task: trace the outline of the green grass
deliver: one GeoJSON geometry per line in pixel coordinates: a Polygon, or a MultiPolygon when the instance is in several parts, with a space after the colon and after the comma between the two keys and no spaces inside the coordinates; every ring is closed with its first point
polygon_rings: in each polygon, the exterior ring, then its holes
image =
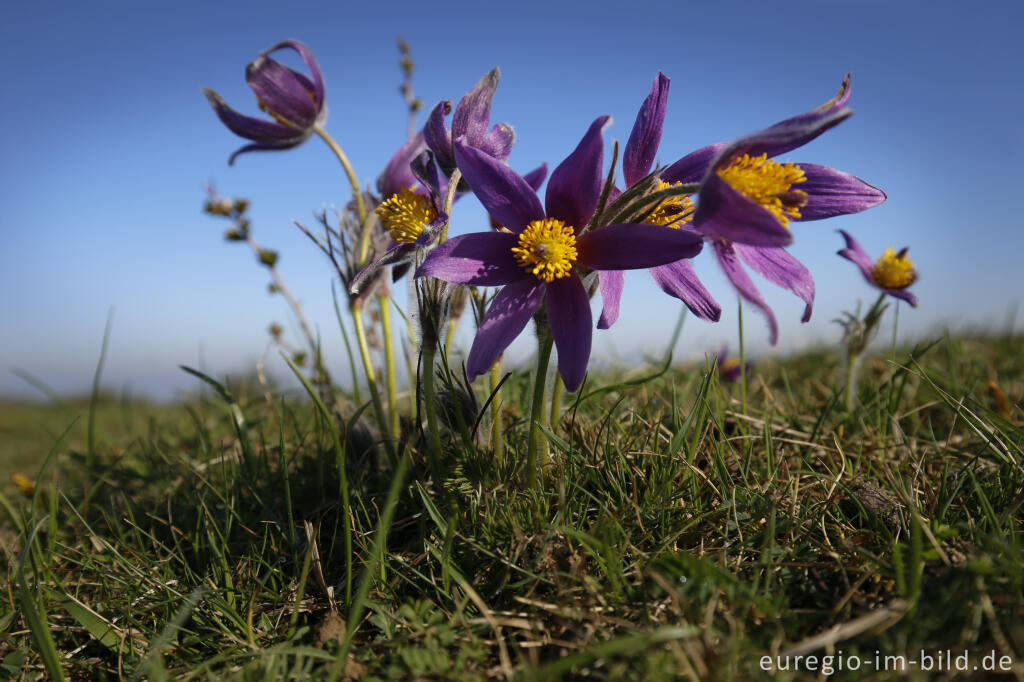
{"type": "MultiPolygon", "coordinates": [[[[1024,361],[1024,339],[964,337],[866,358],[857,411],[843,410],[841,359],[833,352],[812,353],[755,367],[743,415],[737,385],[723,385],[703,367],[677,367],[636,386],[624,382],[658,372],[649,368],[587,382],[615,389],[566,397],[559,425],[547,431],[550,463],[539,490],[522,490],[527,427],[522,416],[506,411],[504,459],[492,458],[485,419],[474,436],[472,411],[441,410],[455,430],[442,433],[445,481],[432,480],[425,436],[406,420],[394,460],[364,448],[368,432],[348,406],[342,420],[330,418],[302,395],[265,396],[242,385],[200,400],[163,407],[96,401],[93,470],[86,465],[88,403],[2,406],[0,424],[4,469],[38,479],[34,501],[5,480],[2,542],[8,565],[0,612],[0,677],[91,679],[558,679],[759,679],[759,657],[784,653],[919,657],[920,650],[1007,654],[1024,675],[1024,361]]],[[[527,413],[531,376],[523,370],[505,381],[503,401],[527,413]]],[[[843,679],[889,677],[865,667],[843,679]]],[[[817,673],[789,671],[778,679],[815,679],[817,673]]]]}

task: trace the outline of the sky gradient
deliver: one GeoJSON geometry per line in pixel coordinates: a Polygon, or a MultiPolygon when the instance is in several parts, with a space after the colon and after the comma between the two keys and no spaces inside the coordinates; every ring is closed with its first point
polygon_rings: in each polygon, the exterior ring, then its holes
{"type": "MultiPolygon", "coordinates": [[[[0,124],[6,133],[0,169],[0,395],[39,395],[10,369],[24,370],[63,392],[86,390],[92,378],[109,309],[115,310],[104,384],[164,398],[196,385],[177,365],[199,365],[216,374],[250,370],[266,349],[268,324],[279,320],[297,342],[285,301],[266,294],[267,275],[245,246],[223,241],[224,223],[201,214],[205,182],[224,195],[249,197],[254,238],[281,254],[279,270],[324,339],[329,364],[344,376],[344,353],[331,305],[332,268],[290,221],[310,221],[311,211],[346,201],[349,188],[332,154],[317,138],[287,152],[244,155],[230,168],[227,157],[243,143],[220,124],[200,91],[209,86],[242,113],[258,114],[243,68],[260,51],[287,37],[306,42],[320,61],[327,87],[328,130],[342,144],[362,182],[371,184],[406,134],[395,38],[405,36],[416,60],[415,89],[428,109],[441,99],[458,99],[490,67],[503,69],[491,119],[512,124],[518,136],[509,164],[521,172],[563,160],[596,115],[614,116],[605,138],[624,141],[659,69],[673,79],[659,161],[666,164],[704,144],[732,139],[819,105],[834,94],[844,74],[851,71],[853,118],[781,160],[820,163],[852,173],[888,192],[888,202],[863,214],[795,225],[792,253],[809,267],[818,285],[814,317],[801,325],[802,302],[753,275],[780,322],[780,344],[771,350],[762,318],[745,308],[746,338],[755,353],[782,353],[838,340],[834,317],[875,296],[853,264],[836,257],[845,228],[874,256],[888,246],[907,246],[921,276],[914,288],[921,306],[899,310],[900,335],[920,338],[945,327],[1005,330],[1024,289],[1019,199],[1024,181],[1024,89],[1021,84],[1023,3],[891,2],[657,3],[536,2],[419,4],[302,3],[302,12],[285,3],[34,3],[5,7],[0,35],[0,80],[5,86],[0,124]]],[[[595,333],[595,356],[627,361],[663,349],[682,304],[661,294],[644,272],[628,276],[620,321],[609,331],[595,333]]],[[[694,266],[724,310],[717,326],[688,318],[676,356],[691,359],[736,338],[736,297],[707,249],[694,266]]],[[[487,221],[476,199],[466,197],[453,211],[453,234],[482,230],[487,221]]],[[[515,359],[531,352],[529,334],[511,349],[515,359]]],[[[472,330],[463,329],[457,341],[468,348],[472,330]]],[[[272,357],[272,372],[287,371],[272,357]]]]}

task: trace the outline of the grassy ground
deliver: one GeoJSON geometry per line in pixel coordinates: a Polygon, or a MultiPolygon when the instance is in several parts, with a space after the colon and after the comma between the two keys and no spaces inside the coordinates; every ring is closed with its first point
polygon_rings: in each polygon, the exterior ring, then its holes
{"type": "MultiPolygon", "coordinates": [[[[911,678],[937,678],[934,656],[970,654],[968,677],[985,678],[986,655],[1010,677],[1024,678],[1024,338],[947,338],[865,362],[858,408],[851,414],[842,407],[840,357],[830,353],[809,354],[755,368],[743,410],[738,384],[725,385],[703,367],[674,368],[641,383],[658,368],[593,382],[613,387],[566,403],[555,429],[548,432],[550,462],[538,491],[520,488],[526,424],[514,410],[506,410],[505,457],[497,462],[483,439],[458,428],[444,434],[444,485],[431,480],[422,437],[406,422],[404,445],[393,455],[365,450],[369,432],[350,420],[340,437],[308,400],[235,387],[232,394],[164,408],[100,402],[95,405],[91,439],[88,402],[50,408],[4,405],[0,419],[3,467],[37,482],[33,499],[5,480],[2,543],[8,560],[0,620],[0,677],[92,679],[684,679],[765,679],[761,656],[816,656],[812,659],[781,658],[778,679],[816,679],[827,655],[842,679],[889,679],[903,655],[911,678]],[[922,653],[933,656],[931,671],[922,671],[922,653]]],[[[521,371],[505,382],[505,402],[528,406],[529,374],[521,371]]]]}

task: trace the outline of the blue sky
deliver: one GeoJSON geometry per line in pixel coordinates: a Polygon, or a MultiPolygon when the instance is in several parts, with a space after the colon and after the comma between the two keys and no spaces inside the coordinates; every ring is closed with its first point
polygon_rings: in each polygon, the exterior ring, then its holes
{"type": "MultiPolygon", "coordinates": [[[[659,161],[668,163],[697,147],[745,134],[818,105],[834,94],[844,73],[853,72],[852,119],[783,160],[823,163],[857,175],[887,191],[889,202],[863,214],[795,226],[792,252],[810,268],[818,284],[814,318],[800,325],[801,302],[758,279],[781,324],[781,344],[770,350],[765,326],[752,310],[746,317],[747,338],[755,352],[782,352],[835,341],[840,330],[830,320],[873,294],[853,265],[836,257],[840,227],[854,233],[870,253],[907,244],[920,273],[918,310],[900,309],[900,332],[921,337],[946,325],[1003,329],[1024,288],[1019,263],[1024,246],[1018,202],[1024,182],[1024,92],[1019,71],[1024,55],[1017,33],[1024,22],[1021,2],[846,2],[819,0],[811,2],[621,3],[584,2],[324,3],[26,3],[6,8],[0,34],[1,125],[6,134],[0,164],[0,394],[32,395],[33,390],[7,369],[22,368],[62,391],[82,390],[91,382],[108,310],[115,308],[106,384],[163,397],[195,385],[176,365],[201,365],[216,373],[251,368],[265,349],[269,322],[293,326],[284,300],[266,295],[267,276],[244,247],[221,240],[224,224],[201,214],[202,184],[212,182],[223,195],[250,197],[255,238],[281,253],[280,271],[322,333],[331,365],[343,367],[343,351],[331,308],[329,264],[290,223],[348,197],[345,179],[327,148],[316,139],[288,152],[242,156],[233,168],[225,162],[240,142],[216,120],[200,91],[207,85],[244,113],[258,113],[243,68],[258,52],[284,38],[300,39],[314,49],[326,78],[330,131],[346,150],[363,182],[372,182],[405,136],[406,113],[400,97],[395,36],[404,35],[416,58],[416,92],[427,105],[460,96],[494,64],[503,70],[492,119],[513,124],[519,137],[509,163],[521,171],[563,159],[596,115],[611,114],[615,120],[605,137],[625,141],[637,110],[659,69],[673,79],[659,161]]],[[[620,323],[595,337],[595,355],[626,360],[662,349],[680,308],[641,272],[629,276],[620,323]]],[[[716,326],[689,319],[676,353],[689,359],[736,337],[736,298],[708,252],[694,263],[725,312],[716,326]]],[[[473,232],[486,224],[480,205],[467,198],[456,206],[453,232],[473,232]]],[[[529,338],[514,346],[514,358],[530,352],[529,338]]]]}

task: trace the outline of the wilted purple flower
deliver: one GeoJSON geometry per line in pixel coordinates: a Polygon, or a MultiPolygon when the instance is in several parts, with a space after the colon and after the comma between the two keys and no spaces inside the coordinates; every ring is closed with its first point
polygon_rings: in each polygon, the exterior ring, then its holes
{"type": "Polygon", "coordinates": [[[855,239],[844,230],[838,230],[846,242],[846,247],[836,253],[857,265],[868,283],[890,295],[908,302],[911,306],[916,307],[917,298],[906,289],[917,280],[917,274],[913,264],[907,256],[907,247],[898,252],[891,247],[887,248],[882,256],[875,263],[855,239]]]}
{"type": "Polygon", "coordinates": [[[660,176],[668,183],[702,182],[692,226],[713,243],[718,260],[741,297],[761,310],[768,319],[771,344],[777,342],[777,324],[774,315],[741,265],[740,261],[773,283],[794,293],[805,302],[804,323],[811,317],[815,285],[808,270],[782,248],[793,240],[787,225],[791,221],[817,220],[862,211],[882,203],[887,197],[881,190],[849,174],[820,165],[801,163],[777,163],[771,159],[805,144],[852,115],[849,108],[850,84],[847,74],[837,95],[819,108],[783,121],[752,135],[731,142],[707,146],[684,157],[664,170],[660,176]]]}
{"type": "MultiPolygon", "coordinates": [[[[659,71],[650,92],[639,110],[623,154],[623,172],[627,189],[644,179],[651,171],[661,139],[670,79],[659,71]]],[[[700,282],[689,261],[685,259],[652,268],[648,270],[657,285],[669,295],[679,299],[699,318],[710,321],[718,321],[721,313],[720,307],[700,282]]],[[[617,320],[624,279],[624,271],[605,271],[598,274],[604,307],[597,328],[604,329],[609,327],[617,320]]],[[[663,202],[654,213],[646,218],[644,222],[682,229],[691,229],[686,225],[693,219],[693,202],[688,196],[677,196],[663,202]]],[[[679,183],[659,182],[654,189],[658,191],[679,183]]]]}
{"type": "Polygon", "coordinates": [[[499,161],[505,161],[510,154],[515,138],[512,127],[504,123],[496,124],[488,130],[491,103],[500,77],[500,69],[496,67],[481,78],[478,82],[460,101],[455,109],[450,130],[445,123],[445,118],[451,111],[451,100],[439,102],[429,115],[424,130],[425,142],[434,153],[437,162],[444,174],[450,177],[457,166],[454,149],[454,141],[464,137],[466,145],[480,150],[499,161]]]}
{"type": "Polygon", "coordinates": [[[242,115],[227,106],[217,93],[207,87],[202,90],[221,121],[235,134],[255,142],[239,149],[230,156],[229,164],[233,164],[236,157],[248,151],[289,149],[302,143],[310,136],[314,128],[325,123],[327,114],[323,79],[317,62],[309,48],[299,42],[290,40],[282,42],[263,52],[246,67],[246,80],[256,95],[260,109],[268,113],[273,121],[242,115]],[[308,77],[285,66],[267,55],[283,48],[289,48],[297,52],[311,73],[308,77]]]}
{"type": "Polygon", "coordinates": [[[588,294],[574,266],[595,270],[618,270],[650,267],[697,255],[702,245],[700,236],[660,226],[629,223],[614,224],[583,231],[593,216],[602,187],[603,129],[610,117],[602,116],[594,121],[574,151],[553,172],[547,188],[544,207],[526,180],[484,151],[473,147],[463,137],[455,140],[454,153],[457,164],[483,206],[506,231],[477,233],[455,237],[436,247],[416,273],[463,285],[504,286],[494,299],[479,328],[466,363],[470,379],[483,374],[526,326],[530,319],[545,302],[549,327],[558,353],[558,367],[567,389],[574,392],[582,384],[591,349],[592,323],[588,294]]]}

